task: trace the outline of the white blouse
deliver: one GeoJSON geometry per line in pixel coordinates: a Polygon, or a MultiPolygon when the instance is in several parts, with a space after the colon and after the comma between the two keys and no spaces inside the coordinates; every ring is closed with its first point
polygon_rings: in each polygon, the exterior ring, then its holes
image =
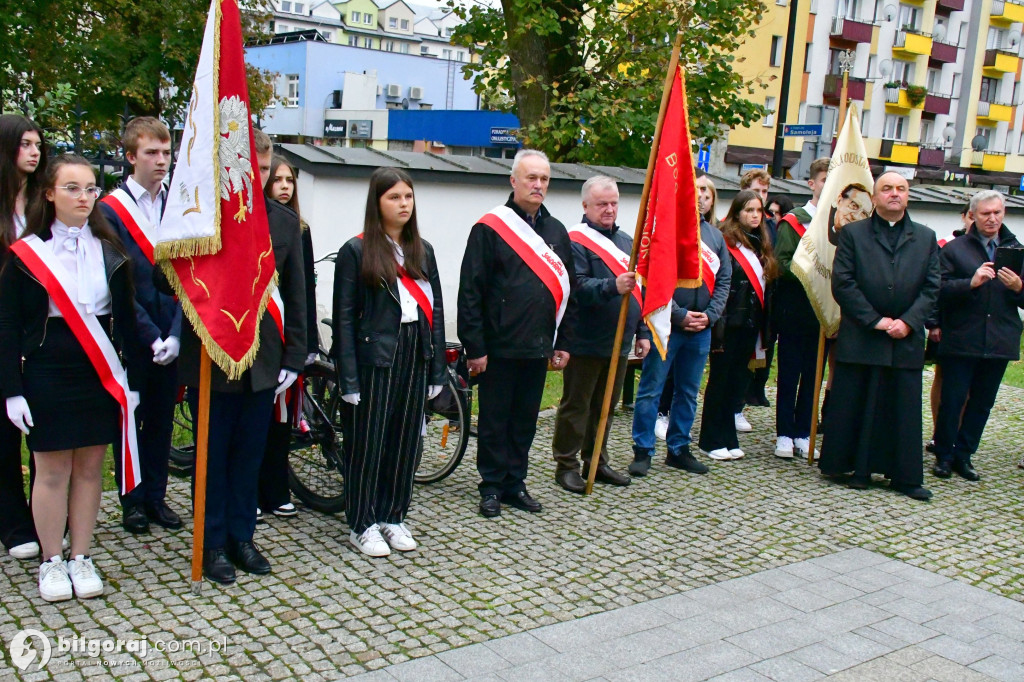
{"type": "MultiPolygon", "coordinates": [[[[91,231],[87,222],[82,228],[71,228],[56,219],[51,227],[52,237],[45,242],[52,250],[58,261],[77,282],[78,292],[78,302],[82,304],[88,313],[102,315],[111,313],[111,297],[104,264],[101,242],[91,231]]],[[[51,298],[49,302],[49,317],[62,317],[62,314],[51,298]]]]}
{"type": "MultiPolygon", "coordinates": [[[[398,286],[399,296],[402,312],[401,323],[409,323],[418,321],[418,304],[409,291],[403,286],[398,286]]],[[[387,240],[392,244],[397,262],[400,266],[404,267],[404,253],[399,244],[394,242],[389,235],[387,240]]]]}

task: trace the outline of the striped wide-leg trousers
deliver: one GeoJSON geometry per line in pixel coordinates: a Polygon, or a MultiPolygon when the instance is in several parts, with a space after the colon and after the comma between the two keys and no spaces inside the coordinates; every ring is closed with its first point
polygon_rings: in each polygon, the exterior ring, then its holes
{"type": "Polygon", "coordinates": [[[350,528],[359,534],[375,523],[399,523],[404,521],[410,505],[420,439],[422,435],[426,387],[426,366],[422,354],[418,323],[401,324],[395,358],[391,367],[359,366],[360,402],[354,406],[345,403],[344,470],[346,516],[350,528]]]}

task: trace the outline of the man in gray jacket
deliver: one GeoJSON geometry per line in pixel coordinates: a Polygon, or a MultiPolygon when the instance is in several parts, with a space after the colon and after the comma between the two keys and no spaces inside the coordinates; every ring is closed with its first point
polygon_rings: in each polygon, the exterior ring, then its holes
{"type": "Polygon", "coordinates": [[[633,440],[634,460],[628,467],[630,475],[643,476],[648,472],[655,447],[654,428],[658,414],[658,404],[669,371],[673,372],[674,388],[666,440],[669,449],[665,465],[698,474],[706,473],[708,469],[690,453],[690,433],[696,410],[697,395],[710,348],[712,329],[724,310],[728,297],[731,278],[731,261],[722,233],[703,220],[700,226],[701,239],[702,285],[695,289],[677,288],[673,297],[672,329],[664,361],[657,352],[649,353],[644,361],[635,403],[632,434],[633,440]]]}

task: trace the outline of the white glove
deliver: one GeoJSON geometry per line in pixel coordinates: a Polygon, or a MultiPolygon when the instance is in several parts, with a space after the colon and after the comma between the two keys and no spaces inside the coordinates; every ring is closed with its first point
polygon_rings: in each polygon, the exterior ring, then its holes
{"type": "Polygon", "coordinates": [[[34,427],[33,421],[27,401],[23,396],[15,396],[6,399],[6,408],[8,417],[13,424],[26,435],[29,434],[30,427],[34,427]]]}
{"type": "Polygon", "coordinates": [[[347,394],[343,394],[342,399],[343,401],[352,405],[358,405],[360,401],[360,393],[351,393],[347,394]]]}
{"type": "Polygon", "coordinates": [[[428,400],[432,400],[438,396],[443,388],[443,385],[428,385],[427,392],[426,396],[428,400]]]}
{"type": "Polygon", "coordinates": [[[279,395],[284,392],[297,380],[298,374],[292,370],[282,369],[279,374],[278,379],[278,385],[275,391],[275,396],[279,395]]]}
{"type": "Polygon", "coordinates": [[[151,349],[154,355],[154,362],[157,362],[156,358],[161,351],[164,343],[161,338],[157,338],[151,345],[151,349]]]}
{"type": "Polygon", "coordinates": [[[170,335],[166,340],[163,341],[161,347],[155,351],[153,361],[157,364],[164,366],[168,365],[174,361],[178,356],[180,351],[180,342],[178,338],[170,335]]]}
{"type": "Polygon", "coordinates": [[[319,356],[319,353],[311,353],[306,356],[305,362],[305,366],[313,365],[319,356]]]}

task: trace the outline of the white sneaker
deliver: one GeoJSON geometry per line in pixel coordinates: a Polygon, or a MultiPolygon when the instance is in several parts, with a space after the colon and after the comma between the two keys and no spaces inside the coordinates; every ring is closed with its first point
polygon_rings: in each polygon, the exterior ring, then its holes
{"type": "MultiPolygon", "coordinates": [[[[807,457],[810,446],[809,438],[798,438],[793,440],[793,442],[796,453],[805,458],[807,457]]],[[[814,458],[815,460],[819,459],[820,455],[819,451],[815,448],[814,453],[814,458]]]]}
{"type": "Polygon", "coordinates": [[[381,557],[390,555],[390,548],[381,535],[379,526],[375,524],[367,528],[362,534],[358,535],[353,531],[350,534],[350,542],[363,553],[372,557],[381,557]]]}
{"type": "Polygon", "coordinates": [[[752,427],[745,417],[742,412],[734,414],[734,420],[736,431],[744,433],[753,431],[752,427]]]}
{"type": "Polygon", "coordinates": [[[721,448],[710,451],[699,450],[711,459],[722,461],[732,459],[730,452],[727,448],[721,448]]]}
{"type": "Polygon", "coordinates": [[[264,523],[264,516],[261,508],[257,507],[256,510],[256,523],[259,524],[264,523]]]}
{"type": "Polygon", "coordinates": [[[104,589],[103,584],[96,570],[90,557],[82,555],[78,555],[67,562],[68,570],[75,595],[81,599],[95,597],[101,595],[104,589]]]}
{"type": "Polygon", "coordinates": [[[794,456],[794,441],[789,437],[781,436],[777,438],[777,442],[774,454],[779,458],[788,459],[792,459],[794,456]]]}
{"type": "Polygon", "coordinates": [[[410,551],[417,549],[417,544],[410,532],[404,523],[394,524],[384,523],[379,525],[381,534],[389,546],[398,551],[410,551]]]}
{"type": "Polygon", "coordinates": [[[281,505],[273,510],[273,515],[280,517],[295,517],[299,512],[292,502],[288,502],[288,503],[281,505]]]}
{"type": "Polygon", "coordinates": [[[40,554],[40,547],[38,542],[31,541],[29,542],[20,544],[10,548],[9,553],[10,556],[17,559],[30,559],[38,557],[40,554]]]}
{"type": "Polygon", "coordinates": [[[67,566],[60,556],[54,556],[49,560],[42,563],[39,570],[39,588],[40,596],[45,600],[51,602],[69,600],[73,593],[72,584],[68,574],[67,566]]]}
{"type": "Polygon", "coordinates": [[[740,448],[728,449],[729,457],[730,459],[735,460],[743,458],[745,454],[740,448]]]}
{"type": "Polygon", "coordinates": [[[668,416],[659,413],[654,428],[654,433],[657,439],[666,440],[669,423],[668,416]]]}

